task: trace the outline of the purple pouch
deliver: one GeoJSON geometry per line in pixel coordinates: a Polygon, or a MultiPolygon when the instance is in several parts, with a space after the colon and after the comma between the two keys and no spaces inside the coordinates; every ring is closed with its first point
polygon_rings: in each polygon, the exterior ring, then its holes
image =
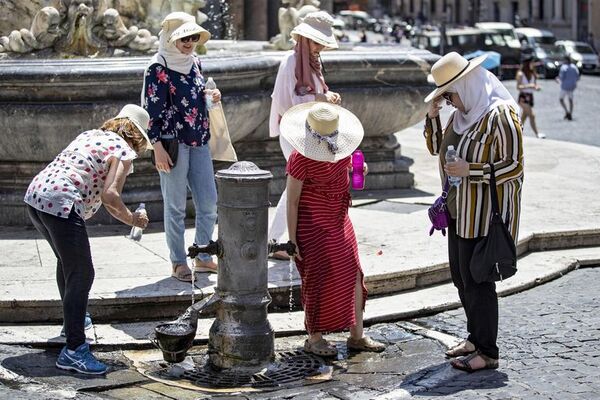
{"type": "Polygon", "coordinates": [[[448,179],[446,179],[443,190],[442,195],[438,197],[434,203],[428,210],[429,218],[432,224],[429,234],[431,236],[435,230],[440,230],[443,236],[447,235],[446,234],[446,229],[448,226],[450,216],[447,207],[446,199],[448,194],[449,184],[448,179]]]}

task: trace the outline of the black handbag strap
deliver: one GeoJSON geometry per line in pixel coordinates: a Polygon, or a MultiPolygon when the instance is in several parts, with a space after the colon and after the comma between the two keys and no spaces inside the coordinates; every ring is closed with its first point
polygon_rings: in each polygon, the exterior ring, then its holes
{"type": "Polygon", "coordinates": [[[493,151],[491,151],[490,154],[490,194],[492,206],[492,213],[498,215],[500,214],[496,182],[494,162],[493,161],[493,151]]]}
{"type": "Polygon", "coordinates": [[[445,200],[447,198],[450,187],[450,185],[448,177],[446,177],[445,180],[443,188],[442,196],[445,200]]]}

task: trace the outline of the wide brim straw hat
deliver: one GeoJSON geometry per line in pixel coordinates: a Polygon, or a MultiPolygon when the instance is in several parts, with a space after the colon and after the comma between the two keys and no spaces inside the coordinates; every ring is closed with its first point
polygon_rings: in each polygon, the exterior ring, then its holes
{"type": "Polygon", "coordinates": [[[340,106],[322,102],[309,102],[294,106],[287,110],[282,117],[280,124],[281,135],[289,142],[294,149],[304,156],[313,160],[329,162],[336,162],[349,156],[358,148],[364,136],[364,129],[359,119],[350,111],[340,106]],[[330,141],[337,147],[336,151],[332,152],[327,141],[321,139],[312,132],[318,133],[321,137],[330,137],[330,141]]]}
{"type": "Polygon", "coordinates": [[[432,66],[430,75],[428,79],[432,80],[437,86],[424,100],[426,103],[446,92],[450,88],[452,84],[461,79],[478,66],[486,59],[487,55],[484,55],[468,60],[456,52],[450,52],[442,57],[432,66]]]}
{"type": "Polygon", "coordinates": [[[159,33],[159,35],[165,32],[170,34],[168,38],[167,37],[169,43],[173,43],[177,40],[182,38],[196,34],[200,35],[199,45],[205,44],[211,37],[211,33],[196,23],[195,17],[184,12],[174,12],[167,15],[164,19],[161,24],[162,29],[159,33]]]}
{"type": "Polygon", "coordinates": [[[330,49],[337,49],[339,46],[335,37],[333,26],[334,20],[326,11],[318,11],[307,14],[296,27],[292,30],[291,35],[295,40],[297,35],[305,37],[330,49]]]}
{"type": "Polygon", "coordinates": [[[130,120],[138,129],[146,140],[147,145],[145,149],[154,149],[147,134],[147,130],[149,123],[150,119],[149,115],[146,110],[139,106],[134,104],[126,104],[115,118],[115,119],[119,119],[124,118],[130,120]]]}

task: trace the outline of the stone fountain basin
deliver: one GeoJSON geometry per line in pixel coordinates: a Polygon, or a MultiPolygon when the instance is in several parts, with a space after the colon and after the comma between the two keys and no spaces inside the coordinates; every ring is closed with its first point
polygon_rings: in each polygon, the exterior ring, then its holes
{"type": "MultiPolygon", "coordinates": [[[[0,60],[0,143],[0,225],[29,223],[21,199],[31,178],[60,152],[78,133],[101,125],[103,121],[115,115],[125,103],[140,103],[143,73],[150,57],[126,58],[22,60],[0,60]]],[[[359,48],[324,53],[325,75],[330,88],[341,93],[344,106],[354,112],[361,120],[365,128],[365,138],[361,147],[370,166],[371,177],[367,182],[367,189],[382,189],[412,187],[413,181],[408,169],[410,161],[402,158],[394,143],[389,143],[392,133],[412,125],[422,119],[427,109],[422,99],[432,88],[427,79],[430,67],[439,57],[428,52],[407,47],[384,46],[359,48]]],[[[275,194],[282,192],[285,161],[280,151],[278,142],[269,138],[268,125],[271,93],[280,61],[286,52],[248,52],[225,51],[210,51],[210,55],[201,57],[204,75],[213,76],[223,94],[223,104],[231,136],[240,159],[253,161],[262,168],[271,170],[275,177],[270,190],[275,194]]],[[[129,204],[145,201],[150,204],[150,218],[163,219],[158,177],[147,156],[136,162],[136,173],[129,177],[124,194],[125,201],[129,204]]],[[[104,211],[90,222],[113,222],[104,211]]]]}

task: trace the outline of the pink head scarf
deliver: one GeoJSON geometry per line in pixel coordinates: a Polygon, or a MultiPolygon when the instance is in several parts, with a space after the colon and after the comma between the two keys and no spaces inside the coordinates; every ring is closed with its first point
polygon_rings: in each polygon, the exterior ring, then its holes
{"type": "Polygon", "coordinates": [[[319,79],[323,87],[325,94],[328,90],[328,86],[325,84],[320,61],[318,55],[311,54],[310,49],[310,39],[299,35],[296,38],[297,42],[294,48],[296,58],[295,75],[297,82],[295,88],[296,95],[314,94],[315,87],[314,74],[319,79]]]}

